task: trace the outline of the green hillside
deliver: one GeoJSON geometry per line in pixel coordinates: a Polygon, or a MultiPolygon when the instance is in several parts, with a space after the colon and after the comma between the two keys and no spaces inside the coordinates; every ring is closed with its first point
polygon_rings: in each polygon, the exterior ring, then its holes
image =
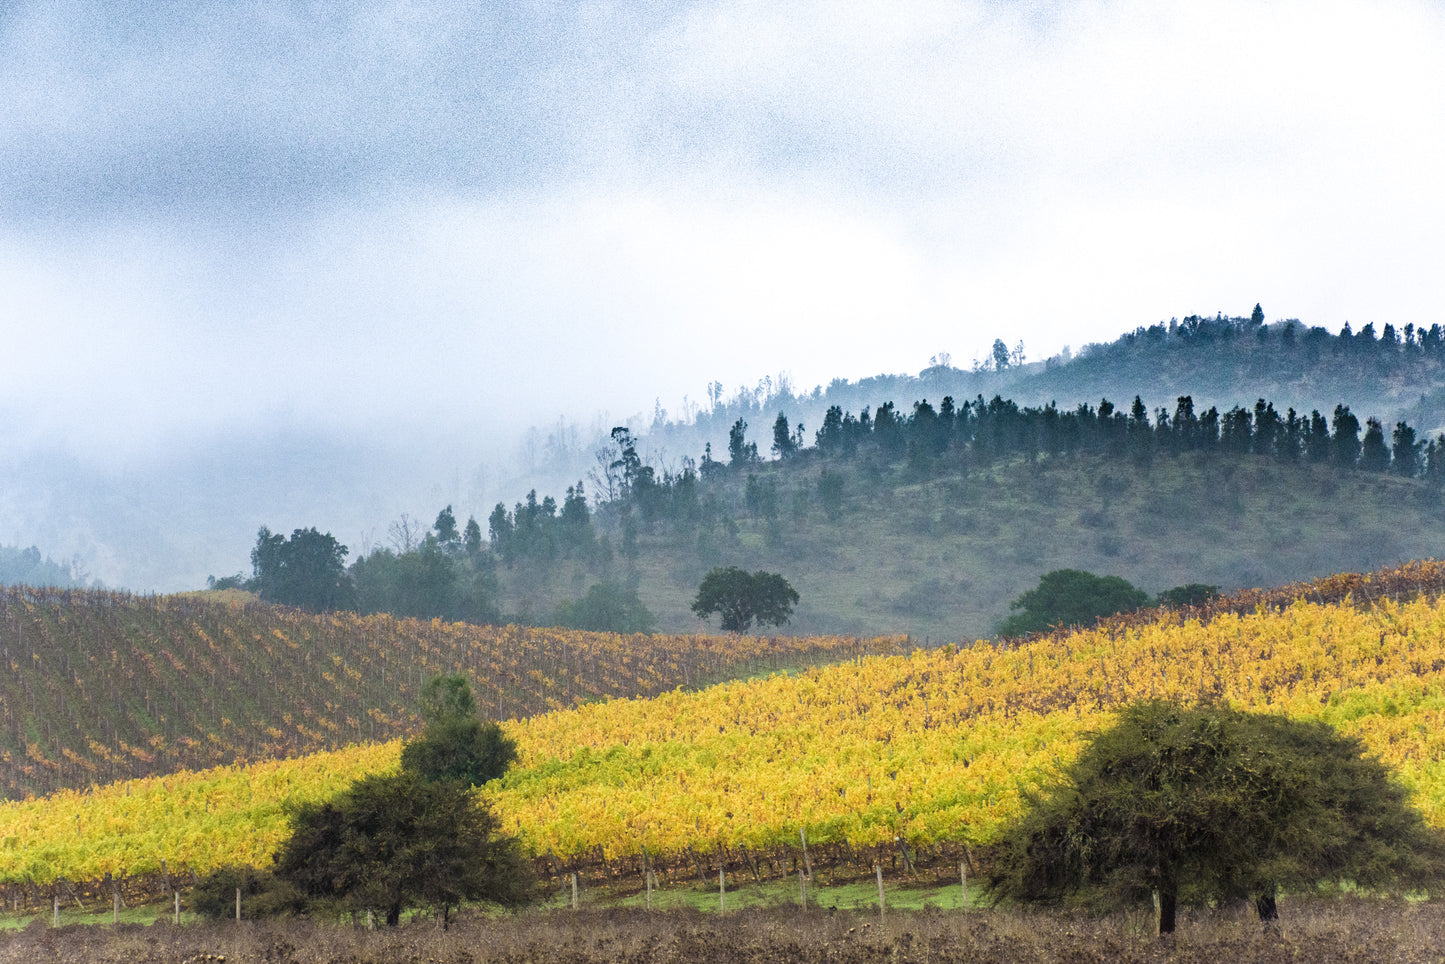
{"type": "MultiPolygon", "coordinates": [[[[1257,456],[1185,453],[1138,466],[1099,454],[1014,460],[982,468],[937,468],[917,480],[906,462],[880,469],[875,462],[840,463],[804,458],[718,474],[702,488],[712,521],[691,526],[638,525],[635,562],[618,552],[604,565],[566,559],[498,567],[502,610],[543,621],[558,602],[580,596],[592,580],[635,580],[638,595],[666,630],[681,631],[703,627],[689,607],[701,577],[716,564],[781,572],[802,595],[788,632],[869,634],[904,632],[935,643],[988,636],[1008,613],[1008,603],[1052,569],[1073,568],[1119,575],[1151,593],[1187,583],[1208,583],[1226,590],[1303,580],[1342,571],[1366,571],[1410,559],[1436,557],[1445,545],[1445,507],[1440,492],[1421,480],[1304,464],[1284,464],[1257,456]],[[746,504],[749,475],[776,488],[777,520],[772,521],[746,504]],[[835,518],[825,511],[817,486],[824,470],[842,476],[842,501],[835,518]]],[[[597,526],[620,545],[620,524],[614,514],[598,511],[597,526]]]]}

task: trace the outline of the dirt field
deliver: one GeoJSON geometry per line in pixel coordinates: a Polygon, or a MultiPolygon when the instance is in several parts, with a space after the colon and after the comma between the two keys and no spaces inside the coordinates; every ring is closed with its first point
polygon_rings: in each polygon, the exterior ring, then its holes
{"type": "Polygon", "coordinates": [[[1445,902],[1340,901],[1288,903],[1279,927],[1270,931],[1242,912],[1186,914],[1175,937],[1162,941],[1149,935],[1146,916],[1093,920],[1057,912],[1022,915],[998,911],[897,913],[880,922],[876,915],[820,911],[744,911],[722,917],[694,912],[550,911],[509,918],[461,917],[445,932],[431,920],[420,920],[389,931],[300,922],[248,922],[175,927],[170,924],[46,928],[38,924],[0,937],[0,962],[112,962],[168,964],[531,964],[785,964],[913,964],[1057,962],[1198,962],[1202,964],[1242,964],[1246,962],[1445,962],[1445,902]]]}

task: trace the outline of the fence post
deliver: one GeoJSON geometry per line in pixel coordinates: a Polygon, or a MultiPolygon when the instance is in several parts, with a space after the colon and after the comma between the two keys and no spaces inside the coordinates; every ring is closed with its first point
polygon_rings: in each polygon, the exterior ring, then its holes
{"type": "Polygon", "coordinates": [[[579,887],[578,874],[574,871],[571,877],[572,901],[572,909],[575,911],[579,909],[579,887]]]}
{"type": "Polygon", "coordinates": [[[966,861],[961,860],[959,865],[962,885],[962,907],[966,909],[969,901],[967,875],[966,861]]]}
{"type": "Polygon", "coordinates": [[[180,923],[180,901],[179,890],[173,891],[174,905],[174,921],[178,926],[180,923]]]}
{"type": "Polygon", "coordinates": [[[883,919],[885,911],[885,903],[883,881],[881,863],[875,861],[874,867],[877,881],[879,909],[880,913],[880,920],[883,919]]]}
{"type": "Polygon", "coordinates": [[[718,879],[719,883],[719,913],[726,913],[725,892],[725,871],[720,864],[718,879]]]}
{"type": "Polygon", "coordinates": [[[59,928],[60,924],[60,899],[57,893],[53,898],[53,927],[59,928]]]}
{"type": "Polygon", "coordinates": [[[241,918],[241,888],[237,886],[235,893],[235,919],[240,922],[241,918]]]}

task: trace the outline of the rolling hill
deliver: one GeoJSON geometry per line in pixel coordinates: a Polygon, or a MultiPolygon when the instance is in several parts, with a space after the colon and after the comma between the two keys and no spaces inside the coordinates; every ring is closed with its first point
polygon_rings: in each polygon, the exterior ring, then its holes
{"type": "MultiPolygon", "coordinates": [[[[522,835],[549,874],[577,870],[613,879],[636,875],[647,865],[684,879],[724,867],[736,877],[789,875],[796,861],[900,864],[985,843],[1018,807],[1019,793],[1077,750],[1082,733],[1105,724],[1119,703],[1141,697],[1204,698],[1326,722],[1355,737],[1397,771],[1432,824],[1445,824],[1445,767],[1441,760],[1445,689],[1445,566],[1430,564],[1234,596],[1195,613],[1161,610],[1115,618],[1091,629],[1051,634],[1004,649],[981,644],[876,656],[643,699],[601,701],[506,724],[521,750],[517,765],[485,789],[507,829],[522,835]]],[[[58,878],[152,878],[236,861],[262,866],[284,833],[283,800],[314,799],[348,779],[396,765],[397,742],[285,761],[174,775],[0,806],[0,880],[42,884],[58,878]]]]}
{"type": "Polygon", "coordinates": [[[239,594],[190,594],[160,597],[94,591],[0,587],[0,795],[10,798],[180,770],[289,756],[406,736],[419,726],[416,697],[423,681],[439,673],[464,672],[472,679],[482,711],[498,719],[516,718],[589,701],[654,694],[740,675],[888,650],[898,641],[827,638],[650,635],[633,637],[516,627],[492,627],[347,614],[316,615],[263,604],[239,594]]]}

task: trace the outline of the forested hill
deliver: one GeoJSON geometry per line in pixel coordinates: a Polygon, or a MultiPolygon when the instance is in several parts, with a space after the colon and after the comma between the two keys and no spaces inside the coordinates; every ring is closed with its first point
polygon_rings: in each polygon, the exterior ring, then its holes
{"type": "Polygon", "coordinates": [[[1422,432],[1436,435],[1445,425],[1439,392],[1445,383],[1445,337],[1438,325],[1422,330],[1385,324],[1378,332],[1371,323],[1354,332],[1347,323],[1338,334],[1292,322],[1253,324],[1248,319],[1194,318],[1138,329],[1106,345],[1090,346],[1066,365],[1056,361],[1019,377],[1011,388],[1016,397],[1102,398],[1122,385],[1131,385],[1158,405],[1171,408],[1179,395],[1192,395],[1196,404],[1221,406],[1260,397],[1302,411],[1327,410],[1343,399],[1356,411],[1388,423],[1405,419],[1422,432]]]}
{"type": "Polygon", "coordinates": [[[689,607],[704,574],[719,564],[782,573],[802,595],[791,625],[801,632],[905,632],[937,642],[988,636],[1009,612],[1009,603],[1051,570],[1073,568],[1121,576],[1150,594],[1197,582],[1229,589],[1271,585],[1436,556],[1445,541],[1445,439],[1420,439],[1408,425],[1358,419],[1346,404],[1302,413],[1269,403],[1200,409],[1187,395],[1171,409],[1149,413],[1142,404],[1023,407],[1004,399],[883,406],[868,414],[831,409],[809,441],[781,418],[750,436],[739,418],[729,450],[676,472],[643,462],[624,429],[609,482],[615,497],[596,508],[584,538],[573,538],[549,499],[493,510],[490,548],[503,612],[539,622],[568,616],[562,609],[600,585],[630,586],[663,628],[697,626],[689,607]],[[763,459],[771,440],[780,456],[763,459]]]}
{"type": "Polygon", "coordinates": [[[709,405],[670,418],[659,409],[649,426],[632,425],[644,438],[644,448],[660,459],[700,451],[707,442],[720,447],[738,416],[753,422],[784,412],[792,422],[816,428],[831,405],[856,412],[891,401],[900,406],[924,398],[936,405],[947,395],[959,401],[998,394],[1021,405],[1043,406],[1053,401],[1065,409],[1106,398],[1125,405],[1137,393],[1152,412],[1161,407],[1173,411],[1178,396],[1189,395],[1201,410],[1213,405],[1222,409],[1264,398],[1284,409],[1329,411],[1343,401],[1362,417],[1375,416],[1387,425],[1405,419],[1423,436],[1445,431],[1445,334],[1440,325],[1345,323],[1338,331],[1302,325],[1297,320],[1265,321],[1262,310],[1250,317],[1194,316],[1139,327],[1108,343],[1087,345],[1072,353],[1029,362],[1026,346],[996,342],[993,356],[957,368],[945,353],[916,375],[879,375],[854,381],[839,379],[811,391],[796,390],[785,375],[763,379],[755,386],[729,390],[717,384],[710,387],[709,405]]]}
{"type": "MultiPolygon", "coordinates": [[[[782,574],[802,594],[789,629],[802,632],[876,634],[903,632],[938,642],[992,635],[1016,598],[1052,569],[1075,568],[1123,577],[1150,594],[1194,583],[1233,591],[1437,556],[1445,540],[1445,435],[1420,401],[1445,371],[1445,336],[1438,325],[1328,330],[1264,321],[1262,309],[1247,318],[1188,318],[1141,329],[1073,356],[1033,364],[999,340],[992,361],[961,372],[942,359],[918,376],[838,382],[800,398],[780,379],[725,400],[720,385],[711,387],[709,409],[670,423],[660,411],[650,430],[620,425],[563,486],[463,514],[442,508],[432,529],[402,526],[394,545],[349,561],[352,595],[343,603],[267,596],[291,604],[427,617],[627,631],[704,629],[691,607],[702,579],[716,566],[782,574]],[[1410,397],[1424,417],[1399,417],[1410,397]]],[[[264,529],[261,548],[301,549],[264,529]]]]}

